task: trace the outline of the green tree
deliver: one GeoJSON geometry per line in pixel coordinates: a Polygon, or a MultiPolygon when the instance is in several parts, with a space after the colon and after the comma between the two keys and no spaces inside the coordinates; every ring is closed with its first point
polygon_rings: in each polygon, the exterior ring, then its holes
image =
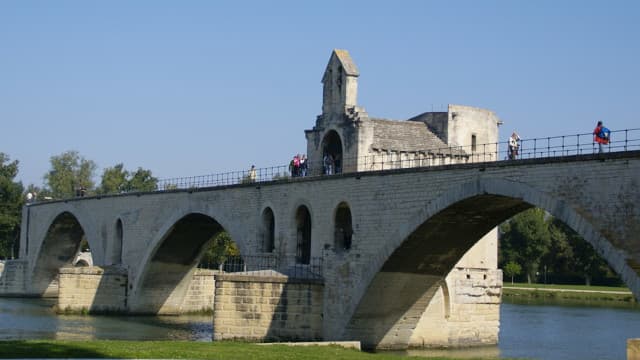
{"type": "Polygon", "coordinates": [[[46,194],[54,198],[68,198],[76,196],[76,192],[82,188],[91,194],[94,190],[94,184],[93,179],[96,168],[96,164],[92,161],[84,158],[76,151],[68,151],[56,156],[50,157],[51,169],[46,173],[44,177],[47,188],[45,190],[46,194]]]}
{"type": "Polygon", "coordinates": [[[567,239],[573,250],[572,265],[572,269],[575,273],[584,278],[584,282],[587,286],[591,285],[592,279],[595,277],[612,277],[613,271],[604,260],[597,253],[592,246],[592,245],[587,242],[578,234],[563,223],[560,223],[555,225],[563,229],[567,234],[567,239]]]}
{"type": "Polygon", "coordinates": [[[503,234],[500,241],[501,251],[503,251],[503,261],[513,261],[523,265],[527,278],[528,283],[531,283],[532,279],[538,270],[542,258],[549,250],[551,240],[547,223],[545,220],[545,214],[544,210],[537,208],[532,208],[515,216],[501,226],[501,231],[503,234]]]}
{"type": "Polygon", "coordinates": [[[124,165],[121,163],[112,167],[104,169],[102,176],[101,183],[100,187],[98,189],[98,193],[102,194],[119,193],[128,191],[128,182],[129,172],[124,169],[124,165]]]}
{"type": "Polygon", "coordinates": [[[150,170],[146,170],[139,167],[132,175],[131,179],[129,181],[129,191],[153,191],[157,190],[158,179],[152,176],[152,172],[150,170]]]}
{"type": "Polygon", "coordinates": [[[106,168],[103,172],[101,183],[98,192],[103,194],[129,192],[132,191],[153,191],[157,190],[158,179],[152,176],[152,172],[140,167],[134,172],[130,172],[124,169],[124,165],[121,163],[110,168],[106,168]]]}
{"type": "Polygon", "coordinates": [[[222,264],[229,256],[239,256],[240,252],[235,243],[228,233],[227,231],[222,231],[215,235],[214,235],[210,241],[208,249],[205,252],[201,261],[201,265],[208,266],[214,264],[222,264]]]}
{"type": "Polygon", "coordinates": [[[0,258],[10,258],[15,255],[17,248],[21,217],[21,209],[24,203],[23,192],[23,187],[21,183],[13,181],[18,173],[18,163],[17,159],[10,163],[10,158],[5,153],[0,153],[0,258]]]}
{"type": "Polygon", "coordinates": [[[560,221],[552,217],[548,222],[549,233],[551,241],[550,240],[549,250],[542,259],[541,263],[547,267],[547,272],[552,274],[569,275],[574,272],[574,249],[569,242],[569,233],[570,229],[560,221]]]}
{"type": "Polygon", "coordinates": [[[505,265],[503,270],[505,275],[511,278],[511,282],[513,285],[514,277],[515,276],[520,275],[522,270],[522,268],[518,263],[511,261],[505,265]]]}

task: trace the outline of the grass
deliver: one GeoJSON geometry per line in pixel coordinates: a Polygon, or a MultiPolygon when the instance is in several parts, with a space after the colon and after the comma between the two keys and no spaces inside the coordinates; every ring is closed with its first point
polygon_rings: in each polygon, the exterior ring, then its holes
{"type": "MultiPolygon", "coordinates": [[[[315,359],[378,360],[419,359],[415,357],[400,357],[391,354],[369,353],[333,346],[310,346],[306,347],[298,346],[273,345],[267,346],[237,342],[214,342],[162,341],[70,341],[48,340],[31,340],[27,341],[0,341],[0,358],[119,358],[156,359],[223,359],[227,360],[264,359],[283,360],[292,359],[315,359]]],[[[436,357],[431,359],[451,360],[451,358],[436,357]]]]}
{"type": "Polygon", "coordinates": [[[537,299],[555,301],[574,301],[589,305],[595,305],[592,303],[600,303],[600,305],[630,304],[634,305],[637,304],[632,294],[618,294],[610,292],[630,292],[629,288],[623,287],[589,286],[581,285],[558,285],[548,284],[504,283],[503,286],[509,288],[503,288],[503,297],[510,299],[537,299]],[[561,291],[564,290],[578,290],[578,292],[574,291],[561,291]]]}
{"type": "Polygon", "coordinates": [[[561,289],[576,290],[599,291],[622,291],[631,292],[627,287],[617,287],[597,286],[575,285],[566,285],[544,284],[538,284],[516,283],[512,284],[508,282],[504,282],[502,286],[507,287],[530,288],[553,289],[561,289]]]}

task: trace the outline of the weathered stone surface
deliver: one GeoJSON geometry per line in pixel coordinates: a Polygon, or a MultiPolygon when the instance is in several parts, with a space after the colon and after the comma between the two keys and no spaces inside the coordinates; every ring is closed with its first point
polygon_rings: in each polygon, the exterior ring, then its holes
{"type": "Polygon", "coordinates": [[[640,339],[627,339],[627,360],[640,360],[640,339]]]}
{"type": "Polygon", "coordinates": [[[216,307],[213,320],[214,340],[233,339],[240,339],[258,341],[313,341],[322,339],[323,283],[316,280],[307,281],[299,279],[291,279],[285,276],[254,276],[226,274],[216,275],[216,289],[231,289],[236,291],[225,291],[216,295],[216,307]],[[275,283],[277,290],[271,290],[275,283]]]}
{"type": "Polygon", "coordinates": [[[60,311],[68,311],[77,312],[86,311],[94,313],[121,313],[127,311],[127,274],[126,269],[113,266],[102,267],[94,266],[88,266],[84,267],[64,267],[59,270],[59,289],[58,302],[57,306],[60,311]]]}

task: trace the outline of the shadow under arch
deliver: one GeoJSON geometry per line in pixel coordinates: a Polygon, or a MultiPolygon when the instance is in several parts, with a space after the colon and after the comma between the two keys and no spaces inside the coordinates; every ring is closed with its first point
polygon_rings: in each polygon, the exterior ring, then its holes
{"type": "Polygon", "coordinates": [[[388,248],[390,252],[379,257],[372,269],[378,270],[370,276],[370,281],[348,323],[343,337],[362,341],[363,347],[370,348],[391,345],[403,347],[408,345],[412,332],[430,301],[448,274],[465,253],[490,230],[518,213],[533,207],[540,207],[572,228],[596,249],[632,290],[638,299],[637,277],[629,276],[635,272],[618,258],[623,255],[614,249],[611,242],[595,231],[588,221],[581,216],[560,198],[552,197],[524,184],[498,179],[480,179],[451,189],[429,203],[416,215],[408,219],[388,248]]]}
{"type": "Polygon", "coordinates": [[[157,247],[146,261],[136,288],[135,295],[130,308],[134,312],[140,314],[179,314],[194,271],[213,237],[224,230],[223,226],[210,216],[200,213],[191,213],[185,215],[173,224],[164,234],[157,247]]]}
{"type": "Polygon", "coordinates": [[[83,240],[87,239],[85,231],[74,214],[68,211],[64,211],[55,217],[51,223],[43,240],[39,248],[31,278],[31,291],[40,296],[45,297],[58,297],[58,283],[57,281],[59,269],[65,266],[70,266],[78,253],[83,240]]]}

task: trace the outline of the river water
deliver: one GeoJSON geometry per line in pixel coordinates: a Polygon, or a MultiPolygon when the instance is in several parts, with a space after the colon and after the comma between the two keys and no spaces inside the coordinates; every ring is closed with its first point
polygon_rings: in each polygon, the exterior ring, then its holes
{"type": "MultiPolygon", "coordinates": [[[[501,328],[498,346],[493,346],[461,350],[419,350],[402,352],[409,355],[472,357],[515,357],[535,359],[586,359],[626,359],[626,338],[640,338],[640,309],[637,305],[614,308],[608,307],[504,303],[501,307],[501,328]]],[[[17,339],[54,339],[77,340],[103,339],[154,340],[178,340],[211,341],[212,316],[188,316],[170,317],[59,315],[53,314],[52,307],[55,301],[43,299],[0,298],[0,340],[17,339]]]]}

